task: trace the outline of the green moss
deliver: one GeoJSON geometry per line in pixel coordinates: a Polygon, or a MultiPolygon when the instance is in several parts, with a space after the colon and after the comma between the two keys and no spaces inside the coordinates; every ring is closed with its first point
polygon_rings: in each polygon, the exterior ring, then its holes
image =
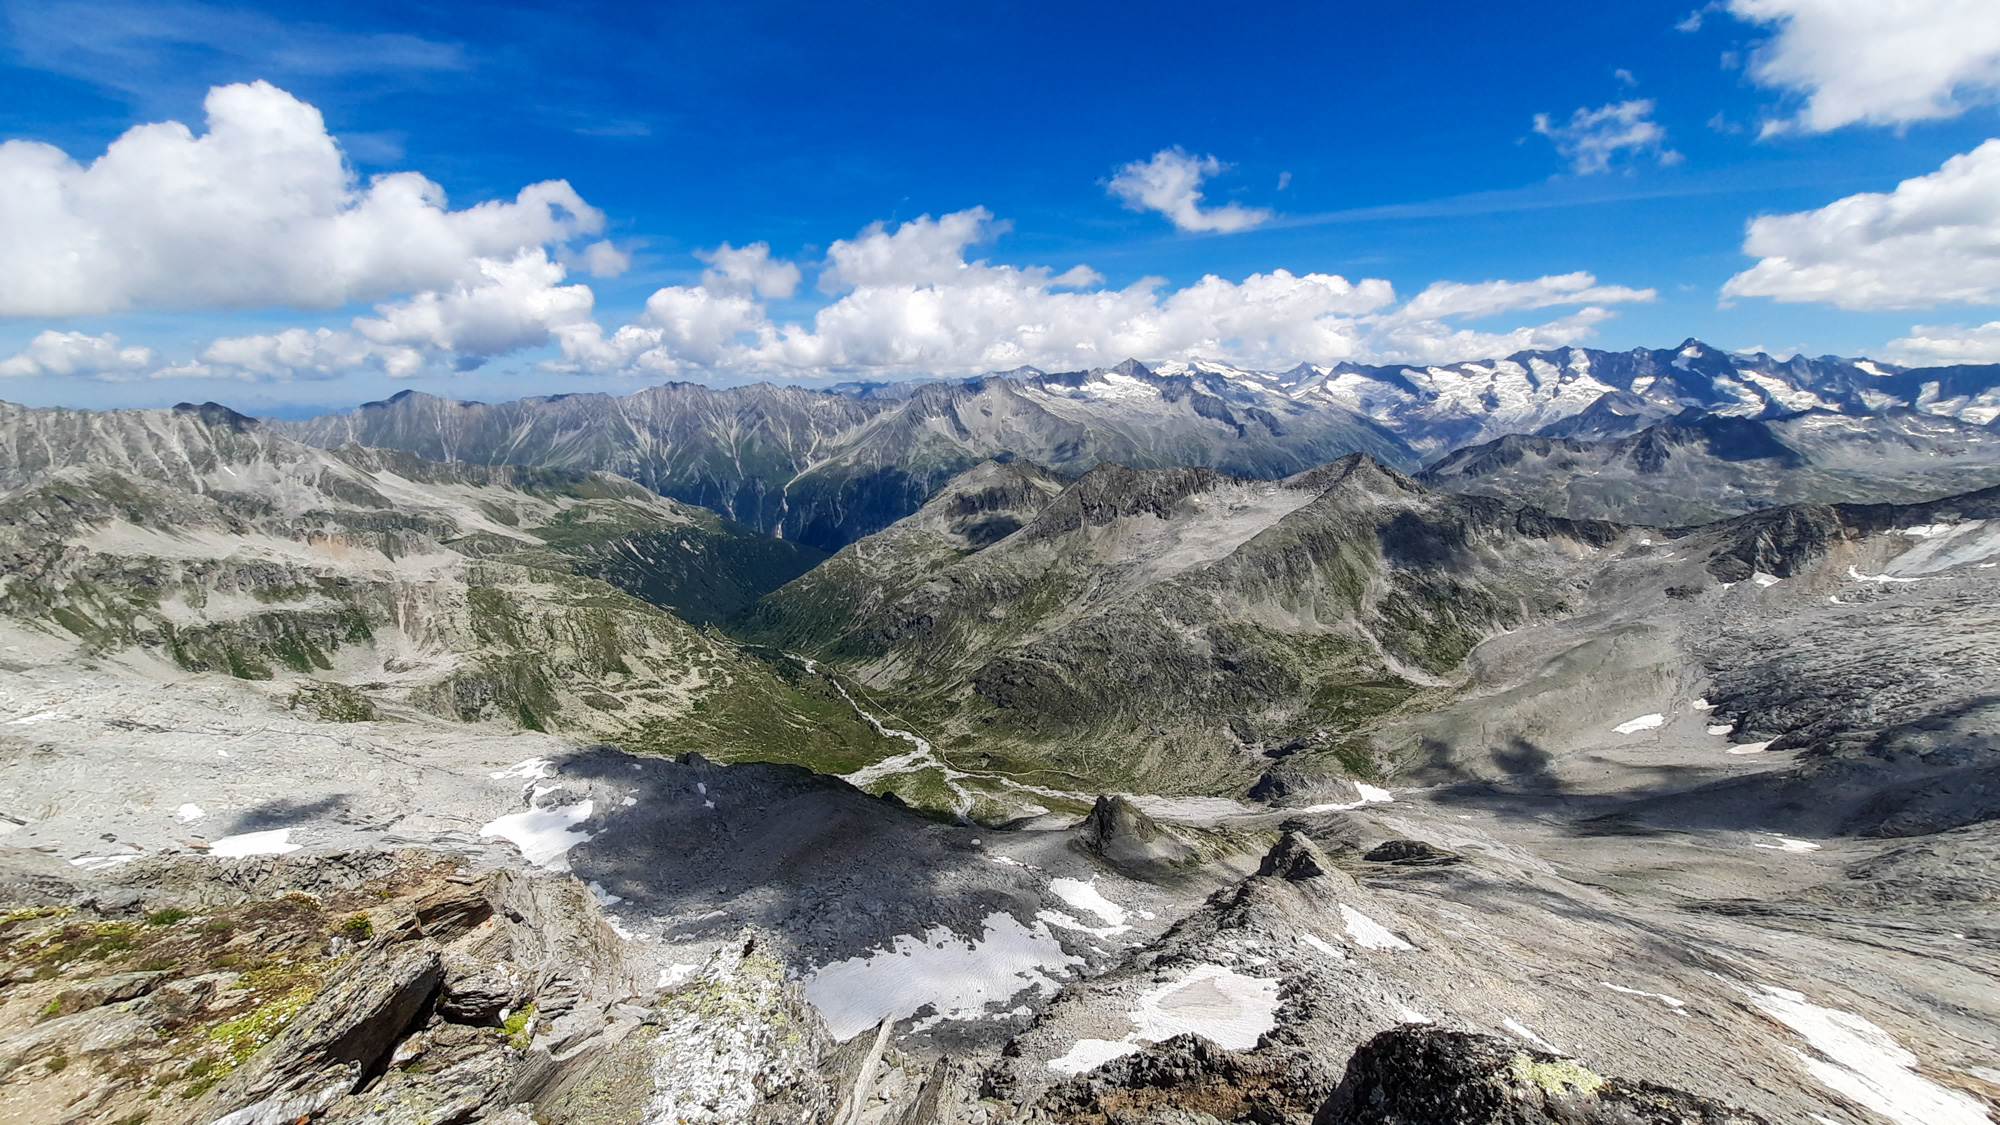
{"type": "Polygon", "coordinates": [[[1549,1062],[1536,1061],[1525,1053],[1516,1053],[1511,1060],[1510,1070],[1516,1080],[1536,1086],[1549,1094],[1560,1095],[1574,1091],[1587,1096],[1595,1094],[1607,1082],[1604,1078],[1568,1059],[1559,1059],[1549,1062]]]}
{"type": "Polygon", "coordinates": [[[537,1007],[531,1003],[510,1014],[500,1028],[510,1044],[518,1050],[526,1050],[529,1044],[528,1029],[537,1007]]]}
{"type": "Polygon", "coordinates": [[[69,1065],[69,1059],[64,1055],[58,1054],[45,1061],[44,1066],[45,1072],[49,1074],[56,1074],[62,1072],[69,1065]]]}
{"type": "Polygon", "coordinates": [[[296,689],[290,703],[293,710],[306,710],[322,721],[344,723],[372,721],[378,716],[371,701],[359,691],[345,684],[323,681],[307,681],[296,689]]]}
{"type": "Polygon", "coordinates": [[[147,915],[145,921],[148,926],[168,926],[190,917],[190,912],[177,907],[168,907],[147,915]]]}
{"type": "Polygon", "coordinates": [[[219,1024],[208,1030],[207,1037],[221,1047],[229,1068],[240,1065],[275,1037],[317,993],[318,981],[314,979],[294,984],[278,993],[275,998],[257,1006],[247,1013],[219,1024]]]}
{"type": "Polygon", "coordinates": [[[372,939],[374,932],[371,920],[365,914],[355,913],[341,925],[340,931],[343,936],[356,942],[363,942],[372,939]]]}

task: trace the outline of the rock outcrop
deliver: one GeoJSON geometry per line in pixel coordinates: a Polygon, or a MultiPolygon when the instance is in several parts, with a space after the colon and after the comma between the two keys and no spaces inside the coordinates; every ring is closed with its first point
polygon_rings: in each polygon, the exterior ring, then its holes
{"type": "Polygon", "coordinates": [[[1406,1027],[1383,1032],[1354,1052],[1340,1086],[1313,1117],[1313,1125],[1764,1125],[1763,1117],[1695,1095],[1658,1085],[1600,1076],[1569,1060],[1487,1036],[1427,1027],[1406,1027]]]}

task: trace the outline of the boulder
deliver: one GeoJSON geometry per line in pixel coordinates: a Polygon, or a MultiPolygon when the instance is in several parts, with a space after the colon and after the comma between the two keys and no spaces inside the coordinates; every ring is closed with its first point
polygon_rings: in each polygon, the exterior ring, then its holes
{"type": "Polygon", "coordinates": [[[398,1041],[410,1031],[436,995],[444,975],[442,959],[434,949],[410,949],[392,956],[380,947],[362,952],[349,972],[320,991],[273,1040],[205,1096],[202,1115],[220,1125],[272,1125],[320,1112],[379,1071],[398,1041]]]}
{"type": "Polygon", "coordinates": [[[1359,1048],[1350,1059],[1342,1082],[1312,1118],[1315,1125],[1762,1125],[1763,1117],[1670,1087],[1597,1075],[1569,1059],[1523,1048],[1494,1037],[1424,1026],[1405,1026],[1380,1033],[1359,1048]]]}
{"type": "Polygon", "coordinates": [[[437,1006],[438,1014],[451,1022],[476,1025],[499,1025],[506,1010],[518,1007],[528,994],[527,982],[517,969],[497,963],[463,959],[448,965],[437,1006]]]}
{"type": "Polygon", "coordinates": [[[473,929],[491,916],[494,910],[483,881],[462,883],[455,881],[448,881],[441,886],[418,899],[415,905],[416,919],[425,936],[440,941],[450,941],[473,929]]]}
{"type": "Polygon", "coordinates": [[[120,1001],[129,1000],[152,991],[166,974],[159,971],[137,971],[116,974],[81,982],[60,992],[52,1006],[52,1014],[65,1015],[120,1001]]]}
{"type": "Polygon", "coordinates": [[[1463,862],[1463,857],[1436,847],[1424,841],[1404,839],[1392,839],[1378,845],[1364,854],[1363,859],[1370,862],[1385,863],[1403,866],[1439,866],[1463,862]]]}

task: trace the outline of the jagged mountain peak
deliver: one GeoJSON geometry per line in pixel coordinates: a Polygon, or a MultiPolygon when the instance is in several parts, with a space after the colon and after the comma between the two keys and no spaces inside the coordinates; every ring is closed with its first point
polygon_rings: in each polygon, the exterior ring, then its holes
{"type": "Polygon", "coordinates": [[[192,414],[209,426],[222,425],[241,433],[260,424],[257,419],[247,416],[219,403],[211,401],[197,405],[189,402],[179,403],[172,407],[173,412],[180,414],[192,414]]]}
{"type": "Polygon", "coordinates": [[[1337,490],[1372,493],[1385,496],[1419,494],[1429,491],[1417,481],[1363,453],[1357,453],[1285,479],[1283,484],[1288,488],[1325,493],[1337,490]]]}

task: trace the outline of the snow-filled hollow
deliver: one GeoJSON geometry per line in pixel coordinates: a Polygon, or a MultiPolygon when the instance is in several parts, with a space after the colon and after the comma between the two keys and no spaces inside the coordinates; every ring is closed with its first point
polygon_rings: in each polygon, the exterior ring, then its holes
{"type": "Polygon", "coordinates": [[[592,815],[594,803],[590,799],[578,803],[547,808],[536,808],[500,817],[481,827],[480,839],[499,838],[514,843],[528,863],[556,871],[568,871],[567,853],[572,848],[591,839],[591,835],[581,831],[580,825],[592,815]]]}
{"type": "Polygon", "coordinates": [[[229,836],[211,842],[208,853],[211,857],[234,858],[262,855],[275,855],[286,854],[300,850],[302,845],[290,842],[290,828],[270,830],[229,836]]]}
{"type": "Polygon", "coordinates": [[[885,948],[820,967],[802,982],[807,998],[820,1010],[834,1039],[844,1041],[886,1019],[897,1022],[927,1008],[944,1020],[982,1019],[990,1004],[1006,1002],[1030,987],[1047,996],[1060,988],[1054,977],[1084,962],[1064,951],[1045,923],[1039,921],[1031,928],[1003,911],[987,915],[980,938],[964,939],[945,926],[932,926],[923,936],[899,935],[885,948]]]}

